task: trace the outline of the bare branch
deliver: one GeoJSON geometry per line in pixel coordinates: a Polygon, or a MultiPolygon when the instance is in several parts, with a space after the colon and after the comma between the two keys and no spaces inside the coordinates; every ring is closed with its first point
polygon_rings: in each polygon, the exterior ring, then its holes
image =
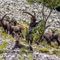
{"type": "Polygon", "coordinates": [[[52,12],[52,9],[51,9],[48,16],[47,15],[46,22],[50,16],[52,12]]]}
{"type": "Polygon", "coordinates": [[[44,3],[43,3],[42,7],[43,5],[42,10],[42,11],[43,21],[45,17],[43,16],[45,16],[44,13],[44,3]]]}

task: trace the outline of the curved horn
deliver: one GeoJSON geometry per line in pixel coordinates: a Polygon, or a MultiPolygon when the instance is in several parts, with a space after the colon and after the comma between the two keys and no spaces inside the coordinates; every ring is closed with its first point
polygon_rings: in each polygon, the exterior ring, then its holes
{"type": "Polygon", "coordinates": [[[22,13],[26,13],[33,17],[35,16],[28,12],[24,12],[22,13]]]}
{"type": "Polygon", "coordinates": [[[0,19],[3,20],[4,19],[7,14],[6,14],[0,19]]]}

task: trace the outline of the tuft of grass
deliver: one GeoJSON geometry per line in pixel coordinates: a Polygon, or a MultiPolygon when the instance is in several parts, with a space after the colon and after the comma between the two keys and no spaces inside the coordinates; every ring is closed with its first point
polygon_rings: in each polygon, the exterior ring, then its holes
{"type": "Polygon", "coordinates": [[[24,53],[28,53],[28,50],[25,48],[21,48],[21,53],[23,54],[24,53]]]}
{"type": "Polygon", "coordinates": [[[33,60],[33,57],[31,52],[28,56],[29,56],[29,60],[33,60]]]}
{"type": "Polygon", "coordinates": [[[0,54],[4,53],[4,50],[0,50],[0,54]]]}
{"type": "Polygon", "coordinates": [[[60,56],[60,49],[54,49],[53,51],[53,55],[54,54],[58,56],[60,56]]]}
{"type": "Polygon", "coordinates": [[[0,44],[0,49],[2,49],[6,48],[6,47],[8,43],[7,43],[5,40],[1,46],[0,44]]]}
{"type": "Polygon", "coordinates": [[[43,53],[48,53],[49,51],[49,49],[47,48],[40,48],[39,51],[43,53]]]}

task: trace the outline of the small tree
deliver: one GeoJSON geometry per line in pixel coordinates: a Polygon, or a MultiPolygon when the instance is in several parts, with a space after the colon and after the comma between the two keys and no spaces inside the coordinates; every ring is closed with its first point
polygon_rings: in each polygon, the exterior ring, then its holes
{"type": "Polygon", "coordinates": [[[42,6],[42,10],[41,14],[42,12],[42,17],[43,17],[42,21],[40,25],[39,32],[41,38],[41,35],[43,35],[46,27],[46,23],[51,14],[54,8],[55,9],[58,5],[59,7],[60,1],[60,0],[26,0],[30,3],[36,3],[36,2],[40,4],[41,2],[43,7],[42,6]],[[44,11],[45,7],[47,7],[51,10],[50,11],[47,17],[45,15],[44,11]]]}

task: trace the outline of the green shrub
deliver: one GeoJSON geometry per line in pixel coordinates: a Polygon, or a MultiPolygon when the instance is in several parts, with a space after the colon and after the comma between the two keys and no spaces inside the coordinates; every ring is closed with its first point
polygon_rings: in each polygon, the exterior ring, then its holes
{"type": "Polygon", "coordinates": [[[49,49],[47,48],[40,48],[39,51],[43,53],[48,53],[49,51],[49,49]]]}
{"type": "Polygon", "coordinates": [[[5,40],[1,46],[0,44],[0,49],[2,49],[6,48],[6,47],[8,43],[7,43],[5,40]]]}
{"type": "Polygon", "coordinates": [[[38,26],[33,29],[32,32],[33,37],[33,41],[35,41],[39,40],[42,35],[44,34],[45,28],[45,22],[46,21],[42,20],[41,21],[38,25],[38,26]]]}

